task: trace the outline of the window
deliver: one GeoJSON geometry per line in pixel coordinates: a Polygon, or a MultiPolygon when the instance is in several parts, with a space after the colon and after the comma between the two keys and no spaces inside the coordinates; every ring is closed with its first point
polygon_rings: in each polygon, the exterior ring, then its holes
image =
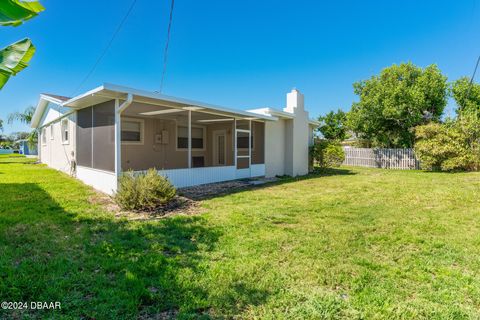
{"type": "MultiPolygon", "coordinates": [[[[237,135],[237,148],[242,149],[247,149],[249,148],[248,139],[248,133],[238,132],[237,135]]],[[[251,136],[251,147],[253,150],[254,146],[254,138],[252,134],[251,136]]]]}
{"type": "MultiPolygon", "coordinates": [[[[237,148],[240,149],[247,149],[248,151],[249,145],[248,136],[249,136],[248,132],[242,131],[237,131],[237,148]]],[[[253,121],[251,124],[251,149],[253,150],[254,148],[255,124],[253,121]]],[[[248,131],[250,127],[249,123],[237,123],[237,130],[244,130],[248,131]]]]}
{"type": "MultiPolygon", "coordinates": [[[[205,127],[191,127],[191,133],[192,149],[204,149],[205,143],[205,127]]],[[[177,126],[177,149],[188,149],[188,126],[177,126]]]]}
{"type": "Polygon", "coordinates": [[[50,139],[53,140],[54,140],[54,124],[51,124],[50,127],[50,139]]]}
{"type": "Polygon", "coordinates": [[[46,132],[47,132],[46,128],[42,128],[41,135],[42,144],[45,145],[46,145],[47,140],[46,137],[46,132]]]}
{"type": "Polygon", "coordinates": [[[69,123],[68,119],[63,119],[61,122],[61,129],[62,139],[62,143],[67,144],[69,143],[69,123]]]}
{"type": "Polygon", "coordinates": [[[144,121],[140,119],[123,119],[121,125],[121,139],[123,143],[128,144],[143,144],[143,133],[144,121]]]}

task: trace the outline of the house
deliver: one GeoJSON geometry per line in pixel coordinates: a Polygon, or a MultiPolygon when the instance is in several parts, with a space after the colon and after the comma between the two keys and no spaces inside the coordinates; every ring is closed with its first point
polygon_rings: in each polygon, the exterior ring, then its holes
{"type": "Polygon", "coordinates": [[[37,147],[38,146],[29,144],[28,140],[24,139],[21,140],[16,141],[17,144],[18,142],[19,153],[24,155],[29,156],[29,155],[33,156],[37,155],[37,147]]]}
{"type": "Polygon", "coordinates": [[[41,94],[31,124],[39,133],[39,160],[51,167],[71,174],[98,190],[111,194],[115,192],[119,175],[128,170],[139,171],[155,168],[178,188],[209,183],[262,176],[271,177],[278,175],[302,176],[308,173],[308,147],[313,141],[313,130],[319,123],[308,118],[308,113],[304,109],[304,96],[296,89],[288,93],[286,107],[282,110],[266,108],[243,111],[111,84],[106,84],[72,98],[49,94],[41,94]]]}

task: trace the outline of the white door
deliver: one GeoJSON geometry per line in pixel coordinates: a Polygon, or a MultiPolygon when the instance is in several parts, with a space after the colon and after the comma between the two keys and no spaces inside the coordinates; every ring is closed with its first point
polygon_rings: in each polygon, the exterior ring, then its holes
{"type": "Polygon", "coordinates": [[[213,131],[213,165],[216,166],[225,166],[226,164],[226,131],[224,130],[213,131]]]}

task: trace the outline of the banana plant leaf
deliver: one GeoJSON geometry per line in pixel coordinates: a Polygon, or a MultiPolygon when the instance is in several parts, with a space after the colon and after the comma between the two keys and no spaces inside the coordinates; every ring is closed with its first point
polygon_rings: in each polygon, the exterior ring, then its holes
{"type": "Polygon", "coordinates": [[[33,56],[35,51],[35,47],[32,43],[30,39],[26,38],[4,48],[0,50],[0,90],[3,87],[10,77],[15,75],[22,70],[27,67],[29,62],[33,56]]]}
{"type": "Polygon", "coordinates": [[[34,17],[39,13],[45,9],[39,1],[27,1],[29,2],[18,0],[0,0],[0,26],[17,26],[21,24],[25,21],[34,17]]]}

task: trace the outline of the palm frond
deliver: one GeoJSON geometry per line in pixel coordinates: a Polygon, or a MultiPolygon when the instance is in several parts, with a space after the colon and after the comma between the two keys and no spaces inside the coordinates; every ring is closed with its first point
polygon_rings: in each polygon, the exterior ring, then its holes
{"type": "Polygon", "coordinates": [[[19,41],[0,50],[0,88],[1,90],[10,77],[15,75],[22,70],[27,67],[29,62],[33,56],[35,52],[35,47],[32,43],[30,39],[26,38],[19,41]]]}
{"type": "Polygon", "coordinates": [[[25,21],[30,19],[36,16],[45,9],[39,1],[32,1],[10,0],[2,0],[0,4],[0,26],[16,26],[20,25],[25,21]]]}
{"type": "Polygon", "coordinates": [[[10,125],[11,124],[15,121],[19,121],[22,123],[26,124],[30,124],[34,113],[36,109],[32,106],[28,106],[23,112],[14,112],[9,114],[7,121],[10,125]]]}

